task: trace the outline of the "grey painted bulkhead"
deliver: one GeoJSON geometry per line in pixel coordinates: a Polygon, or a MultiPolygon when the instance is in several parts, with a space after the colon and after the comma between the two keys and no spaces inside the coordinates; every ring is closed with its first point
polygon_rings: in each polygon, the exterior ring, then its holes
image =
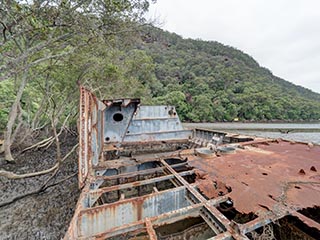
{"type": "Polygon", "coordinates": [[[174,106],[140,106],[135,103],[131,103],[126,106],[118,105],[112,105],[104,111],[104,141],[108,143],[135,142],[146,141],[165,141],[187,139],[192,136],[192,131],[183,129],[181,122],[174,106]]]}
{"type": "Polygon", "coordinates": [[[100,209],[93,215],[90,213],[83,212],[79,220],[82,226],[79,235],[83,237],[87,237],[118,227],[138,221],[147,217],[151,217],[174,211],[175,210],[184,208],[191,205],[186,199],[186,189],[183,187],[173,189],[146,196],[141,203],[141,208],[138,207],[139,203],[135,203],[134,201],[124,201],[123,203],[119,202],[98,207],[100,209]]]}

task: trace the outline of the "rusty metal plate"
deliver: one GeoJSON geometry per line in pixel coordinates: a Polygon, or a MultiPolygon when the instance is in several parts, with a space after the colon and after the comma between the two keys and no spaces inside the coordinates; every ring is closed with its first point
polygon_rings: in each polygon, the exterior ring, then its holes
{"type": "Polygon", "coordinates": [[[273,141],[275,142],[251,144],[244,149],[238,149],[236,154],[226,155],[209,159],[204,159],[196,157],[189,157],[189,164],[197,168],[206,172],[209,176],[222,182],[231,187],[232,191],[229,196],[233,199],[234,205],[237,210],[244,213],[255,212],[268,209],[276,211],[276,207],[280,203],[292,208],[302,208],[320,205],[320,173],[311,169],[320,169],[320,146],[315,146],[311,147],[306,144],[295,144],[285,141],[273,141]]]}

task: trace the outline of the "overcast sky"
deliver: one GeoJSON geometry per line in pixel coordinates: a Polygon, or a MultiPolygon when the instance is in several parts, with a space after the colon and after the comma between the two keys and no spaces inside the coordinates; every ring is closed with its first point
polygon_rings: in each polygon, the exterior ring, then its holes
{"type": "Polygon", "coordinates": [[[320,0],[196,0],[159,0],[150,7],[149,16],[159,19],[160,27],[171,32],[174,32],[186,38],[190,38],[208,40],[214,40],[237,48],[247,53],[252,56],[258,61],[260,65],[268,68],[277,76],[320,93],[320,0]]]}

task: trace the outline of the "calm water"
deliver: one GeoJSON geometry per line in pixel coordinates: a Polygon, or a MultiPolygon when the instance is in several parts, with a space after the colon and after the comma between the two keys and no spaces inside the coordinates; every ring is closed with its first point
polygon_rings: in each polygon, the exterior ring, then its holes
{"type": "Polygon", "coordinates": [[[183,124],[185,128],[201,128],[219,130],[233,133],[270,138],[280,138],[297,141],[310,142],[320,144],[320,122],[318,123],[185,123],[183,124]]]}

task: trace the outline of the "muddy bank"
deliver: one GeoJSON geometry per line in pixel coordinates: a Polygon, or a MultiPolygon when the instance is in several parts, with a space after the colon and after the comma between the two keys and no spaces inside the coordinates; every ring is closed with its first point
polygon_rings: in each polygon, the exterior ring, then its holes
{"type": "MultiPolygon", "coordinates": [[[[68,227],[69,222],[72,218],[75,206],[80,193],[78,189],[77,175],[60,184],[48,189],[41,194],[29,196],[19,200],[12,204],[0,208],[0,240],[19,239],[59,239],[63,237],[68,227]]],[[[23,173],[33,172],[50,168],[55,164],[55,145],[52,145],[48,150],[29,151],[19,156],[17,150],[14,154],[17,160],[17,164],[6,164],[1,160],[0,168],[20,174],[23,173]]],[[[45,180],[49,178],[51,174],[47,175],[17,180],[9,180],[0,176],[0,203],[5,202],[19,195],[38,189],[45,180]]],[[[77,153],[73,153],[62,165],[56,177],[50,183],[61,180],[77,172],[77,153]]],[[[75,136],[66,136],[61,139],[62,154],[63,156],[71,150],[78,140],[75,136]]],[[[4,157],[0,154],[0,159],[4,157]]]]}

